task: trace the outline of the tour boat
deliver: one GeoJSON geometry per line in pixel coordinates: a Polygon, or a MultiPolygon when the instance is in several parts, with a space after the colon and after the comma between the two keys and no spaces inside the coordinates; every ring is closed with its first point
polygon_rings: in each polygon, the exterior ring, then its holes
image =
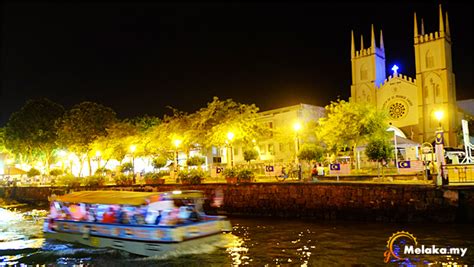
{"type": "Polygon", "coordinates": [[[83,244],[87,246],[105,248],[113,248],[144,256],[153,256],[175,251],[195,248],[201,244],[218,241],[224,233],[232,231],[231,222],[224,216],[212,216],[204,213],[202,207],[204,196],[201,191],[190,190],[186,191],[156,192],[100,191],[82,191],[52,198],[50,213],[44,223],[43,229],[45,238],[83,244]],[[114,212],[125,219],[125,223],[117,221],[109,221],[114,212]],[[188,219],[185,217],[193,214],[192,218],[188,219]],[[176,203],[181,204],[178,211],[176,203]],[[134,216],[138,219],[133,220],[134,216]]]}

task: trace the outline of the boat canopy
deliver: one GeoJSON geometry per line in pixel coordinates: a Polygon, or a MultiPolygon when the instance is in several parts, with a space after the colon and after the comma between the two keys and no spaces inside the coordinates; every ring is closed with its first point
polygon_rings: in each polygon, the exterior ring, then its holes
{"type": "Polygon", "coordinates": [[[54,198],[51,200],[60,202],[75,203],[99,204],[118,205],[144,205],[166,199],[184,199],[203,198],[202,191],[192,190],[187,191],[154,192],[144,192],[122,191],[81,191],[72,193],[54,198]]]}

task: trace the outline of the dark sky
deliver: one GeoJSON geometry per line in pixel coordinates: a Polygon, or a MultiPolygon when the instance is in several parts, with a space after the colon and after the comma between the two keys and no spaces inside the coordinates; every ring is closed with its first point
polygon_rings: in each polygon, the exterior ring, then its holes
{"type": "MultiPolygon", "coordinates": [[[[272,3],[253,4],[201,3],[191,4],[129,3],[124,2],[103,4],[53,1],[40,3],[16,2],[3,3],[1,45],[2,86],[0,126],[30,98],[46,97],[69,108],[74,104],[87,100],[99,102],[114,109],[120,118],[147,114],[161,116],[168,112],[167,105],[191,112],[203,106],[215,96],[230,98],[243,103],[254,103],[263,110],[301,103],[324,106],[338,97],[348,98],[350,93],[350,30],[355,29],[357,49],[360,43],[360,34],[364,34],[365,46],[369,44],[371,23],[375,24],[377,43],[379,29],[383,28],[388,70],[395,63],[399,64],[401,73],[414,77],[413,28],[413,12],[424,18],[426,32],[438,31],[438,6],[436,1],[403,3],[393,2],[344,3],[335,1],[319,3],[272,3]]],[[[453,57],[458,99],[474,98],[472,79],[472,3],[441,2],[449,14],[453,47],[453,57]]]]}

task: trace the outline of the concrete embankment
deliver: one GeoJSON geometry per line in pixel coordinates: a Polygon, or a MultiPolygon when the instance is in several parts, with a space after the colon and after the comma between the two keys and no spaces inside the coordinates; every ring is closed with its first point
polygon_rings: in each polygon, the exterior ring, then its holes
{"type": "MultiPolygon", "coordinates": [[[[474,222],[474,187],[436,187],[429,185],[366,184],[348,183],[253,183],[236,185],[223,184],[181,185],[167,185],[107,186],[93,189],[84,187],[72,189],[61,187],[6,187],[0,188],[0,198],[27,203],[47,203],[48,197],[53,194],[60,195],[71,191],[90,190],[164,191],[183,189],[203,190],[209,200],[214,198],[216,191],[222,191],[224,198],[224,203],[220,211],[230,215],[265,216],[325,219],[397,222],[474,222]]],[[[211,210],[208,200],[205,206],[211,210]]]]}

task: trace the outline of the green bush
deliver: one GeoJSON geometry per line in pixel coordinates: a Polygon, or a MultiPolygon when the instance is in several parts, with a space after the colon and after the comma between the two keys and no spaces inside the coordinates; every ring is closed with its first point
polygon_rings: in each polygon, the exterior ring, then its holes
{"type": "Polygon", "coordinates": [[[128,186],[133,185],[133,175],[130,175],[120,174],[115,177],[114,178],[115,184],[121,186],[128,186]]]}
{"type": "Polygon", "coordinates": [[[129,173],[133,172],[133,167],[134,167],[132,163],[128,162],[124,163],[120,166],[120,172],[123,173],[129,173]]]}
{"type": "Polygon", "coordinates": [[[205,171],[199,170],[194,169],[189,171],[187,170],[183,170],[179,172],[178,171],[178,176],[179,180],[183,183],[196,184],[201,184],[201,181],[206,175],[205,171]]]}
{"type": "Polygon", "coordinates": [[[148,184],[159,184],[161,180],[165,176],[169,175],[169,172],[161,171],[162,172],[154,173],[146,173],[144,176],[145,182],[148,184]]]}
{"type": "Polygon", "coordinates": [[[90,176],[85,178],[82,183],[84,186],[91,187],[99,187],[104,185],[105,183],[105,179],[103,176],[97,175],[93,175],[95,176],[90,176]]]}
{"type": "Polygon", "coordinates": [[[27,173],[27,177],[33,177],[41,174],[40,171],[34,168],[31,168],[27,173]]]}
{"type": "Polygon", "coordinates": [[[102,168],[98,168],[95,172],[95,175],[104,176],[105,176],[112,173],[112,171],[111,170],[104,167],[100,167],[102,168]]]}
{"type": "Polygon", "coordinates": [[[254,175],[253,171],[248,169],[243,169],[237,172],[237,182],[241,182],[239,183],[246,182],[251,182],[254,175]]]}
{"type": "Polygon", "coordinates": [[[188,166],[200,166],[204,164],[205,162],[205,158],[201,156],[194,156],[189,158],[188,158],[186,162],[188,166]]]}
{"type": "Polygon", "coordinates": [[[223,172],[222,173],[223,176],[227,178],[230,178],[237,177],[238,173],[236,169],[230,168],[225,168],[223,172]]]}
{"type": "Polygon", "coordinates": [[[243,156],[245,161],[250,162],[252,160],[256,160],[258,158],[259,154],[257,150],[255,149],[248,149],[243,152],[243,156]]]}
{"type": "Polygon", "coordinates": [[[152,165],[155,169],[159,169],[165,167],[167,163],[167,159],[165,157],[159,156],[161,157],[157,157],[153,159],[152,165]]]}
{"type": "Polygon", "coordinates": [[[52,170],[51,170],[49,174],[52,176],[58,176],[63,174],[64,173],[63,170],[59,169],[54,169],[52,170]]]}
{"type": "Polygon", "coordinates": [[[73,187],[79,187],[81,183],[81,178],[76,177],[71,174],[67,174],[65,175],[57,178],[56,184],[60,186],[73,187]]]}

